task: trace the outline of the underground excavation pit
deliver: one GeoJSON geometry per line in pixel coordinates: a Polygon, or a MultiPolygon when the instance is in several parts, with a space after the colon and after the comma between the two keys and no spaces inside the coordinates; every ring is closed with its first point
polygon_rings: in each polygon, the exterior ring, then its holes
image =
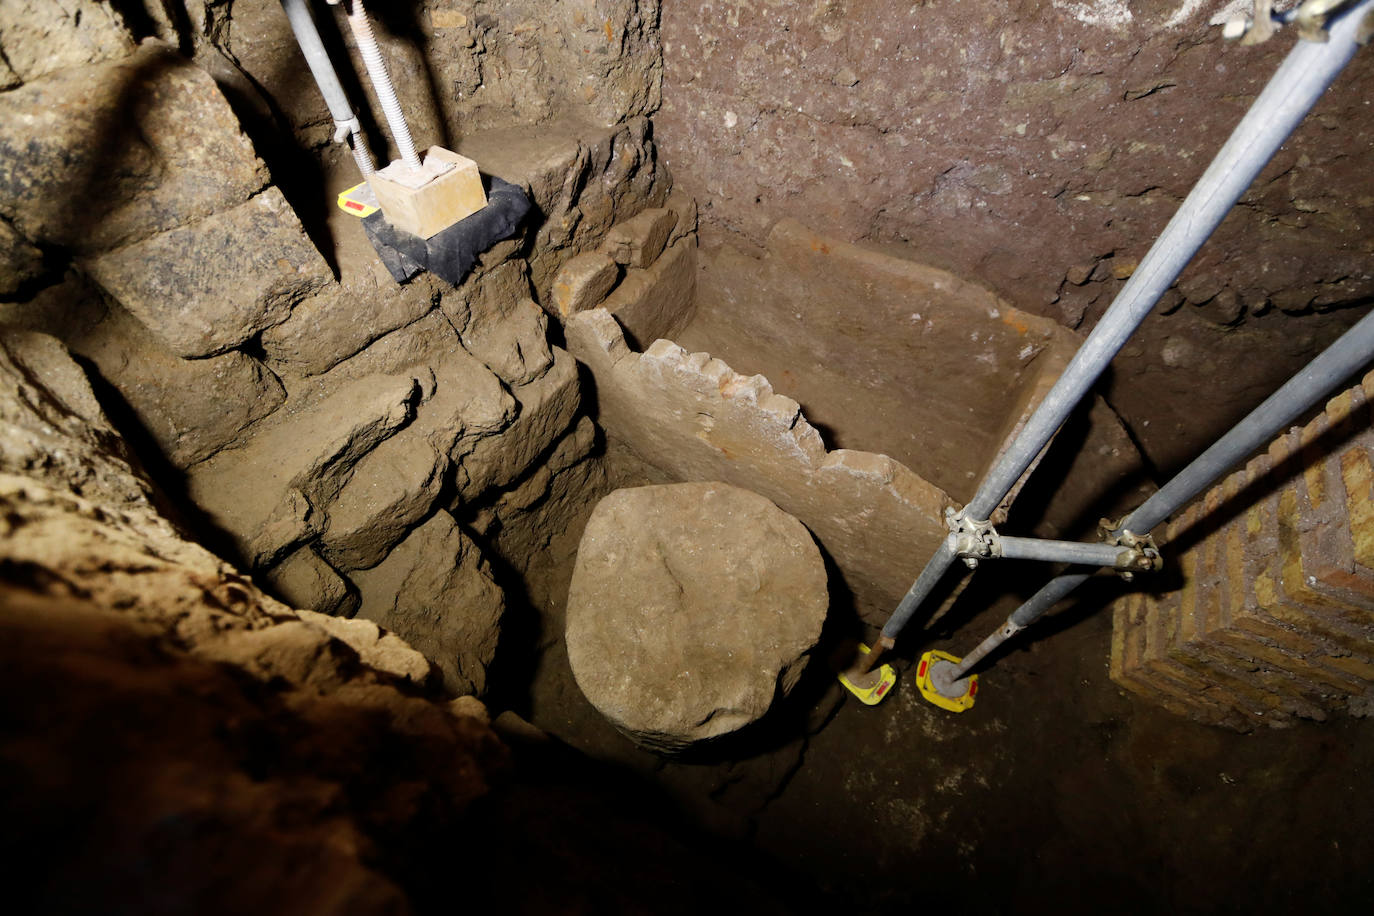
{"type": "Polygon", "coordinates": [[[24,864],[13,890],[22,910],[429,912],[461,905],[531,912],[874,911],[950,905],[969,912],[1365,910],[1374,815],[1358,791],[1374,758],[1370,377],[1350,368],[1143,536],[1124,517],[1163,485],[1370,311],[1370,65],[1350,7],[1276,2],[1276,26],[1222,39],[1237,3],[917,4],[864,0],[803,5],[505,0],[130,2],[15,0],[0,6],[0,604],[6,696],[0,738],[6,861],[24,864]],[[1293,54],[1341,70],[1307,117],[1253,176],[1184,271],[1164,281],[1143,322],[984,519],[946,515],[970,504],[1114,304],[1157,276],[1151,247],[1269,83],[1297,93],[1293,54]],[[755,544],[730,544],[713,496],[678,506],[633,580],[617,581],[613,553],[651,526],[600,537],[601,579],[577,595],[598,623],[642,620],[645,603],[690,593],[692,625],[658,643],[664,680],[709,669],[741,639],[748,678],[667,688],[654,701],[690,722],[689,737],[639,746],[632,691],[605,694],[652,642],[625,625],[569,638],[578,548],[604,498],[679,488],[740,491],[796,521],[813,546],[825,587],[755,544]],[[982,661],[977,702],[958,714],[928,703],[918,684],[927,652],[967,656],[1050,578],[1021,538],[1077,540],[1152,568],[1097,576],[982,661]],[[953,524],[964,555],[889,647],[881,629],[953,524]],[[880,648],[896,682],[872,707],[835,680],[856,640],[880,648]],[[751,606],[795,626],[751,630],[734,615],[751,606]],[[706,565],[659,562],[669,539],[706,565]],[[365,179],[373,168],[400,179],[379,196],[365,179]]]}

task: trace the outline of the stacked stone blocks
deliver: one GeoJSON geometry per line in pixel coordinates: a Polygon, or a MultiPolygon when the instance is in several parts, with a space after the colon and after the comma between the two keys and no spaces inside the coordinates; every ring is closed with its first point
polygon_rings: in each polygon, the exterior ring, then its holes
{"type": "MultiPolygon", "coordinates": [[[[670,185],[641,116],[603,128],[499,137],[503,167],[503,177],[524,186],[546,219],[488,250],[462,285],[452,290],[425,275],[397,288],[380,267],[354,257],[334,273],[269,173],[212,77],[169,45],[121,40],[90,60],[18,75],[0,85],[0,154],[0,219],[0,333],[42,332],[59,338],[90,367],[126,427],[139,427],[141,450],[153,462],[196,533],[292,605],[365,618],[403,635],[429,655],[452,693],[482,692],[505,603],[471,527],[476,516],[507,511],[507,495],[527,509],[542,499],[549,461],[564,469],[586,457],[596,437],[580,419],[581,391],[572,356],[549,344],[547,279],[568,259],[601,246],[614,225],[633,226],[641,210],[662,213],[670,185]]],[[[643,234],[619,232],[619,251],[640,270],[681,235],[659,219],[643,234]]]]}
{"type": "Polygon", "coordinates": [[[1110,677],[1121,686],[1176,713],[1202,722],[1246,731],[1260,725],[1285,726],[1299,718],[1322,720],[1336,710],[1364,714],[1374,690],[1374,473],[1370,416],[1374,375],[1328,402],[1323,412],[1304,427],[1292,429],[1176,517],[1167,527],[1166,540],[1177,564],[1178,587],[1132,593],[1115,602],[1110,677]]]}

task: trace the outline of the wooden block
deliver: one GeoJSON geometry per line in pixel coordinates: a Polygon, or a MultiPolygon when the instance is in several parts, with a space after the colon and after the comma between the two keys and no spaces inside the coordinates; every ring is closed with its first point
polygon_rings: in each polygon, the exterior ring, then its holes
{"type": "Polygon", "coordinates": [[[376,172],[369,180],[386,220],[394,227],[426,239],[485,207],[486,198],[477,164],[473,160],[436,146],[427,150],[418,173],[399,160],[376,172]],[[442,171],[445,165],[452,167],[442,171]]]}

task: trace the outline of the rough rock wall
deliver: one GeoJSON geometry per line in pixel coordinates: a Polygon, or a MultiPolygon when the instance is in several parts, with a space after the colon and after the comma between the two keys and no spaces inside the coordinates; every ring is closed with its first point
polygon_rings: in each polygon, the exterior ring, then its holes
{"type": "Polygon", "coordinates": [[[617,783],[602,789],[582,761],[560,757],[548,743],[512,749],[496,736],[480,701],[438,699],[428,660],[372,623],[291,609],[262,593],[250,579],[184,536],[155,506],[161,500],[102,411],[83,370],[54,337],[26,332],[0,334],[0,687],[8,700],[0,707],[0,815],[6,825],[0,849],[10,869],[25,876],[8,892],[11,905],[27,912],[388,913],[450,911],[455,897],[471,907],[519,912],[641,912],[645,900],[672,888],[657,910],[698,913],[720,898],[747,900],[752,912],[782,911],[737,866],[679,840],[650,816],[654,804],[617,783]]]}
{"type": "MultiPolygon", "coordinates": [[[[567,0],[553,5],[535,0],[419,0],[408,3],[369,3],[368,12],[417,142],[450,146],[469,133],[509,126],[526,126],[557,118],[570,118],[605,127],[654,111],[660,103],[661,59],[658,42],[659,0],[567,0]]],[[[125,18],[137,37],[153,36],[182,46],[220,80],[240,104],[299,132],[313,147],[325,145],[333,132],[332,122],[298,50],[278,0],[135,0],[120,5],[138,12],[125,18]]],[[[314,3],[318,27],[355,106],[381,114],[340,8],[314,3]]],[[[389,148],[385,124],[362,113],[376,150],[389,148]]]]}
{"type": "MultiPolygon", "coordinates": [[[[7,269],[0,295],[0,327],[53,333],[96,370],[100,396],[204,540],[293,604],[371,620],[402,633],[434,659],[449,692],[483,692],[506,601],[468,525],[488,507],[524,518],[552,479],[538,469],[574,431],[582,398],[574,361],[549,341],[546,312],[552,276],[569,257],[600,244],[613,226],[665,201],[670,181],[655,153],[647,119],[619,107],[603,128],[567,116],[556,124],[472,134],[466,142],[490,169],[527,189],[536,210],[515,237],[493,246],[456,290],[423,276],[398,288],[376,262],[357,222],[341,215],[313,222],[296,207],[303,197],[321,200],[318,186],[273,176],[258,155],[261,129],[220,69],[232,27],[254,49],[269,29],[254,14],[281,16],[278,4],[205,3],[183,18],[121,16],[77,1],[40,32],[0,17],[0,46],[20,64],[0,100],[0,256],[7,269]],[[184,46],[131,39],[164,21],[184,46]],[[53,68],[24,65],[19,47],[59,53],[53,68]]],[[[280,110],[302,87],[299,79],[266,99],[280,110]]],[[[609,91],[616,66],[592,54],[609,91]]],[[[624,28],[649,27],[622,3],[624,28]]],[[[575,455],[561,454],[569,464],[587,457],[590,440],[575,455]]]]}
{"type": "MultiPolygon", "coordinates": [[[[805,4],[725,2],[669,5],[664,12],[665,104],[656,121],[667,159],[682,188],[702,200],[704,263],[715,245],[761,239],[774,220],[787,215],[845,239],[881,244],[986,285],[1018,307],[1085,329],[1095,322],[1291,44],[1291,34],[1254,48],[1224,43],[1210,20],[1226,3],[1209,2],[899,2],[895,0],[820,0],[805,4]]],[[[1374,182],[1364,154],[1374,136],[1367,100],[1374,85],[1374,59],[1364,52],[1270,165],[1118,362],[1107,394],[1157,465],[1173,465],[1250,407],[1355,317],[1335,310],[1366,303],[1373,294],[1374,182]]]]}
{"type": "Polygon", "coordinates": [[[4,631],[5,710],[6,818],[27,849],[5,842],[7,859],[24,854],[46,860],[21,892],[37,909],[104,906],[108,895],[182,900],[219,909],[284,893],[305,909],[351,900],[371,912],[403,905],[400,889],[367,858],[385,817],[407,817],[399,807],[368,825],[330,802],[359,780],[358,762],[323,748],[348,745],[370,730],[377,741],[430,741],[449,749],[449,760],[414,761],[410,778],[424,778],[455,814],[486,792],[487,774],[503,767],[504,749],[482,723],[397,689],[428,684],[431,666],[418,652],[367,623],[290,609],[268,597],[225,562],[185,539],[153,506],[154,493],[102,412],[84,374],[54,338],[18,333],[0,341],[0,505],[0,625],[4,631]],[[236,857],[261,865],[228,881],[230,904],[220,898],[236,857]],[[156,890],[139,865],[148,855],[160,858],[156,890]],[[272,779],[262,779],[262,752],[280,754],[272,779]],[[101,761],[98,777],[84,761],[101,761]]]}

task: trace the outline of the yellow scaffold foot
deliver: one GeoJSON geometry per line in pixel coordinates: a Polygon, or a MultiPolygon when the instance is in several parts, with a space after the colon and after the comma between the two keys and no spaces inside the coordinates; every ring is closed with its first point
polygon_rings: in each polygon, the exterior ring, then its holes
{"type": "Polygon", "coordinates": [[[377,198],[366,181],[339,193],[336,202],[338,207],[346,213],[362,218],[370,215],[379,209],[377,198]]]}
{"type": "MultiPolygon", "coordinates": [[[[895,683],[897,675],[892,665],[882,664],[875,669],[863,674],[858,673],[857,664],[838,673],[838,679],[845,688],[866,705],[876,705],[886,697],[895,683]]],[[[866,644],[859,643],[857,647],[862,656],[869,654],[870,650],[866,644]]]]}
{"type": "Polygon", "coordinates": [[[917,685],[921,694],[926,700],[943,709],[956,713],[968,710],[974,705],[978,687],[978,675],[967,675],[956,680],[951,677],[961,659],[945,652],[932,650],[921,655],[917,670],[917,685]]]}

